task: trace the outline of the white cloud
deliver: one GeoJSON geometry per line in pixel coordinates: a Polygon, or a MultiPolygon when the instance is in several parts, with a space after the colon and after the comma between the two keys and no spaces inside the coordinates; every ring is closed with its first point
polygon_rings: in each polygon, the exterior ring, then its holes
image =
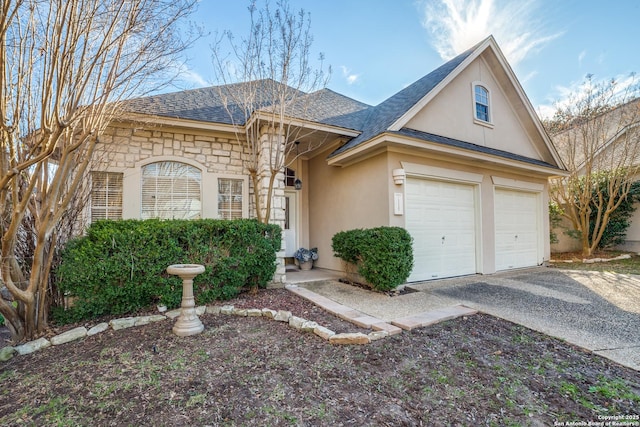
{"type": "Polygon", "coordinates": [[[530,53],[539,50],[555,38],[559,37],[561,33],[549,33],[536,18],[537,0],[510,1],[506,0],[436,0],[430,1],[422,0],[421,6],[424,11],[423,26],[432,34],[434,47],[443,59],[448,60],[476,44],[490,35],[494,36],[511,65],[515,66],[530,53]]]}
{"type": "Polygon", "coordinates": [[[518,80],[523,84],[526,83],[530,80],[537,75],[538,75],[538,71],[534,71],[536,70],[530,72],[523,77],[518,80]]]}
{"type": "Polygon", "coordinates": [[[186,63],[182,61],[173,61],[167,68],[167,72],[175,75],[174,85],[182,89],[189,89],[205,87],[212,85],[208,80],[199,73],[193,69],[186,63]]]}
{"type": "MultiPolygon", "coordinates": [[[[559,85],[554,88],[554,93],[555,99],[548,99],[546,103],[539,105],[537,108],[539,115],[543,118],[551,118],[558,108],[564,108],[568,107],[570,103],[575,103],[577,99],[583,99],[588,91],[587,78],[581,80],[572,82],[567,86],[559,85]]],[[[638,80],[637,76],[633,74],[629,75],[618,75],[613,79],[616,83],[611,98],[612,103],[624,102],[634,97],[639,93],[638,80]]],[[[595,76],[591,76],[591,86],[607,85],[612,78],[598,78],[595,76]]]]}
{"type": "Polygon", "coordinates": [[[196,71],[184,65],[180,70],[180,80],[184,81],[187,84],[193,87],[205,87],[211,85],[208,81],[196,71]]]}
{"type": "Polygon", "coordinates": [[[357,82],[360,77],[360,74],[358,74],[352,73],[350,69],[349,69],[345,66],[341,66],[342,74],[343,76],[346,80],[348,85],[351,85],[357,82]]]}
{"type": "Polygon", "coordinates": [[[587,54],[587,52],[588,51],[584,50],[579,54],[578,59],[579,65],[581,66],[583,61],[587,54]]]}
{"type": "Polygon", "coordinates": [[[553,105],[539,105],[537,108],[537,112],[539,117],[544,120],[547,119],[551,119],[556,111],[556,109],[553,105]]]}

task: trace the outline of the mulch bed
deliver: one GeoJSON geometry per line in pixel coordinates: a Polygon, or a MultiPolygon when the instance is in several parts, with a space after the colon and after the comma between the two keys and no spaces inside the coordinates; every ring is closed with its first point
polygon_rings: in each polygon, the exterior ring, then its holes
{"type": "MultiPolygon", "coordinates": [[[[638,416],[640,405],[640,374],[576,347],[506,321],[480,314],[418,329],[361,346],[335,346],[313,334],[296,331],[285,324],[266,319],[221,315],[201,315],[206,331],[193,337],[179,338],[171,333],[172,322],[166,321],[118,331],[111,330],[83,340],[16,357],[0,366],[0,425],[94,425],[99,426],[284,425],[389,426],[526,425],[539,426],[557,423],[599,421],[598,416],[638,416]]],[[[338,331],[357,331],[356,327],[332,316],[287,290],[263,290],[254,295],[248,293],[228,303],[240,308],[262,308],[283,309],[338,331]]]]}

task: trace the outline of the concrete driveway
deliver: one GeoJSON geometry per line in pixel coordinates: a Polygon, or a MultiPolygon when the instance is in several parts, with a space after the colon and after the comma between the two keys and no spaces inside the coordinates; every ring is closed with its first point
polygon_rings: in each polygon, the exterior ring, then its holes
{"type": "Polygon", "coordinates": [[[416,292],[394,297],[378,294],[333,281],[310,283],[301,286],[374,317],[387,321],[454,305],[461,304],[492,315],[514,322],[585,348],[624,365],[640,370],[640,277],[604,273],[560,270],[543,267],[484,276],[478,275],[406,285],[416,292]]]}

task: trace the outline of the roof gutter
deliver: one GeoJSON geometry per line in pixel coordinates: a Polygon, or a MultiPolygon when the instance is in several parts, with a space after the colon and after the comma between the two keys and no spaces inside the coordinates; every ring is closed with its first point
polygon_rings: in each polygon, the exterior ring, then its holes
{"type": "Polygon", "coordinates": [[[195,129],[205,131],[233,132],[236,127],[230,124],[224,124],[212,122],[206,122],[195,120],[176,118],[163,116],[142,114],[140,113],[130,113],[125,117],[119,118],[115,121],[124,122],[143,123],[146,125],[156,125],[195,129]]]}
{"type": "Polygon", "coordinates": [[[568,176],[568,172],[558,168],[545,166],[507,158],[487,153],[478,152],[434,142],[402,136],[391,133],[383,133],[346,151],[328,159],[328,164],[332,166],[345,167],[355,164],[371,156],[384,151],[406,150],[415,153],[415,150],[431,155],[453,157],[465,160],[477,166],[479,162],[514,169],[524,170],[549,177],[568,176]]]}
{"type": "MultiPolygon", "coordinates": [[[[338,126],[325,124],[318,122],[288,116],[284,116],[283,121],[286,125],[300,127],[313,130],[342,135],[353,138],[358,136],[362,132],[351,129],[345,128],[338,126]]],[[[273,118],[278,114],[271,114],[259,111],[260,112],[254,112],[248,122],[251,123],[262,120],[276,123],[280,122],[277,117],[273,118]]]]}

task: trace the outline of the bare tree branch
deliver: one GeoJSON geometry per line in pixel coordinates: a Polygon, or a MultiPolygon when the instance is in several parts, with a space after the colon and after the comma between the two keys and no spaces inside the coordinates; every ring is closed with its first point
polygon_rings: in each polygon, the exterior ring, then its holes
{"type": "MultiPolygon", "coordinates": [[[[245,166],[252,182],[256,215],[261,222],[269,222],[272,214],[271,204],[276,178],[293,159],[291,155],[295,147],[294,143],[309,132],[301,125],[306,116],[312,100],[309,94],[326,86],[330,73],[323,70],[322,57],[317,68],[313,68],[309,59],[312,40],[309,15],[302,10],[294,13],[286,1],[278,1],[273,9],[268,1],[259,11],[254,0],[249,7],[250,19],[250,29],[247,37],[238,42],[231,33],[225,32],[212,48],[215,73],[219,82],[220,95],[233,125],[237,141],[243,148],[245,166]],[[225,53],[225,48],[231,49],[229,53],[225,53]]],[[[306,146],[302,154],[318,147],[306,146]]]]}
{"type": "Polygon", "coordinates": [[[640,161],[640,89],[635,80],[621,89],[615,80],[595,84],[589,75],[581,91],[572,95],[564,107],[558,109],[553,118],[545,124],[570,173],[568,177],[560,178],[551,183],[550,199],[563,208],[564,215],[580,234],[583,255],[590,256],[598,246],[611,216],[628,195],[632,184],[637,178],[640,161]],[[595,213],[595,220],[590,224],[591,215],[595,213]]]}
{"type": "Polygon", "coordinates": [[[96,143],[110,122],[122,115],[121,100],[158,90],[171,82],[173,65],[190,41],[182,38],[181,21],[194,10],[197,0],[130,0],[119,2],[107,0],[3,0],[0,4],[0,146],[2,153],[0,164],[0,215],[1,246],[0,259],[2,285],[7,287],[18,307],[0,299],[0,312],[10,326],[15,341],[36,337],[46,326],[48,305],[49,279],[54,253],[62,238],[61,231],[73,229],[69,208],[76,212],[96,143]],[[16,262],[16,250],[26,239],[31,252],[29,261],[16,262]]]}

